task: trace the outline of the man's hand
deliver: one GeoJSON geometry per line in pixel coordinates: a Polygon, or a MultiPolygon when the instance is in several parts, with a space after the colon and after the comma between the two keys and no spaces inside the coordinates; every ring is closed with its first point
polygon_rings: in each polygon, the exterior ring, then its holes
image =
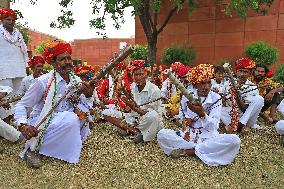
{"type": "Polygon", "coordinates": [[[125,96],[122,96],[121,98],[124,103],[130,108],[134,111],[141,115],[142,116],[146,114],[146,112],[139,107],[133,99],[129,99],[125,96]]]}
{"type": "Polygon", "coordinates": [[[203,117],[205,116],[205,112],[203,106],[202,108],[202,104],[198,103],[188,103],[188,108],[192,111],[196,113],[199,117],[203,117]]]}
{"type": "Polygon", "coordinates": [[[80,88],[80,89],[84,95],[88,98],[92,96],[93,95],[94,87],[95,86],[88,84],[90,83],[84,82],[82,82],[82,84],[80,88]]]}
{"type": "Polygon", "coordinates": [[[25,124],[21,124],[23,125],[19,126],[19,129],[20,131],[27,140],[31,139],[32,137],[36,137],[38,135],[39,131],[38,129],[32,126],[25,124]]]}
{"type": "Polygon", "coordinates": [[[266,98],[264,98],[266,102],[268,102],[272,101],[274,95],[274,91],[272,90],[264,97],[266,98]]]}

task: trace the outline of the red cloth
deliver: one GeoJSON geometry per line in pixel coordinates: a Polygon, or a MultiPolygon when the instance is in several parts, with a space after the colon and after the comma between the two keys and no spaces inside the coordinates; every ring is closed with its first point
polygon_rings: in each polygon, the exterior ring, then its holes
{"type": "Polygon", "coordinates": [[[105,79],[103,79],[99,81],[99,84],[97,88],[96,87],[98,97],[100,101],[103,101],[103,99],[108,98],[109,86],[109,79],[107,78],[105,79]]]}
{"type": "Polygon", "coordinates": [[[28,62],[28,66],[30,67],[34,65],[37,65],[39,63],[45,63],[44,58],[41,56],[33,56],[28,62]]]}
{"type": "Polygon", "coordinates": [[[185,66],[183,65],[177,68],[177,72],[176,72],[178,77],[181,77],[186,76],[191,69],[189,66],[185,66]]]}
{"type": "Polygon", "coordinates": [[[132,60],[130,63],[130,65],[134,67],[135,68],[141,68],[145,66],[145,60],[132,60]]]}
{"type": "Polygon", "coordinates": [[[0,20],[2,20],[7,17],[10,16],[11,16],[15,19],[13,20],[17,20],[17,15],[15,11],[11,9],[7,8],[2,8],[4,9],[0,9],[0,20]]]}
{"type": "Polygon", "coordinates": [[[254,61],[248,58],[243,58],[245,57],[241,58],[235,62],[235,67],[237,70],[240,69],[251,69],[255,68],[256,64],[254,61]]]}
{"type": "Polygon", "coordinates": [[[45,48],[43,55],[46,62],[50,63],[52,59],[60,54],[67,52],[68,53],[71,55],[72,53],[72,49],[70,44],[61,40],[55,40],[50,42],[49,42],[45,48]]]}

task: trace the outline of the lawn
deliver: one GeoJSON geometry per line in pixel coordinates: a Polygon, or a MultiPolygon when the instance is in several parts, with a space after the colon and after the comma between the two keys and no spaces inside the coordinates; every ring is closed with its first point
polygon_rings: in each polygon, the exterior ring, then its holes
{"type": "Polygon", "coordinates": [[[280,138],[275,131],[274,126],[269,126],[259,123],[264,126],[262,130],[254,131],[246,136],[241,136],[242,145],[240,153],[231,165],[219,167],[210,167],[205,165],[197,158],[187,158],[173,159],[163,154],[156,142],[145,143],[136,145],[129,139],[121,139],[116,133],[112,126],[102,123],[93,128],[92,133],[83,149],[80,163],[75,165],[71,165],[61,161],[45,157],[43,160],[44,165],[41,169],[35,170],[26,166],[25,162],[18,157],[18,153],[21,151],[22,147],[0,139],[0,145],[5,148],[4,152],[0,155],[0,161],[1,181],[0,188],[112,188],[284,188],[284,147],[280,145],[280,138]]]}

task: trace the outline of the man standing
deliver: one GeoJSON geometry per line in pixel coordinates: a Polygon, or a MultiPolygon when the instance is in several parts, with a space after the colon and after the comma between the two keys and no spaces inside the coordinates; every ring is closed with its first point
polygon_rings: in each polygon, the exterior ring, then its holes
{"type": "Polygon", "coordinates": [[[22,78],[26,76],[26,63],[28,59],[27,48],[22,35],[19,30],[15,28],[15,21],[17,17],[16,13],[10,9],[0,9],[0,19],[2,23],[0,26],[0,63],[1,61],[0,68],[1,72],[0,77],[0,85],[5,86],[9,86],[13,89],[13,93],[16,94],[21,84],[22,78]]]}
{"type": "Polygon", "coordinates": [[[251,79],[254,84],[256,84],[259,90],[260,95],[264,98],[264,105],[262,109],[261,108],[261,113],[260,115],[263,119],[269,123],[277,122],[276,113],[277,106],[280,104],[280,95],[279,93],[283,91],[283,86],[279,83],[275,82],[271,79],[265,76],[269,72],[269,70],[266,65],[261,64],[257,64],[253,75],[251,79]],[[270,106],[270,113],[269,115],[265,114],[265,112],[270,106]]]}
{"type": "MultiPolygon", "coordinates": [[[[149,81],[147,81],[147,73],[145,69],[145,60],[135,60],[130,63],[134,66],[133,73],[134,82],[131,86],[131,94],[125,94],[122,98],[123,102],[131,109],[131,113],[127,113],[120,111],[112,109],[105,109],[102,113],[105,119],[106,120],[121,129],[118,130],[120,135],[124,135],[125,136],[131,133],[135,135],[133,141],[136,143],[144,141],[151,141],[155,139],[157,132],[161,129],[162,125],[161,108],[161,93],[159,88],[155,85],[149,81]]],[[[124,92],[128,93],[126,90],[124,92]]]]}
{"type": "Polygon", "coordinates": [[[218,130],[220,121],[222,103],[220,95],[210,90],[211,86],[211,79],[213,76],[213,66],[208,64],[200,64],[192,69],[189,78],[193,85],[193,89],[189,90],[195,99],[199,99],[200,102],[190,102],[186,97],[182,97],[180,118],[184,125],[183,130],[177,132],[170,129],[162,129],[157,135],[158,144],[165,153],[166,154],[176,158],[182,156],[197,156],[206,164],[212,166],[226,165],[231,163],[239,152],[241,142],[238,136],[234,134],[219,134],[218,130]]]}
{"type": "Polygon", "coordinates": [[[89,132],[89,128],[84,126],[85,118],[93,104],[93,101],[91,97],[93,93],[93,87],[86,83],[81,83],[79,91],[83,94],[77,96],[76,101],[71,101],[71,96],[76,97],[75,93],[76,89],[71,90],[67,97],[63,99],[57,108],[52,112],[38,129],[33,126],[38,124],[45,117],[46,117],[54,106],[71,87],[81,82],[80,78],[76,76],[72,73],[73,66],[71,56],[72,50],[70,44],[59,40],[54,41],[49,43],[45,49],[44,54],[45,60],[53,66],[54,70],[41,76],[37,80],[29,89],[19,103],[15,106],[15,118],[20,130],[26,139],[28,140],[25,145],[25,150],[19,155],[26,159],[28,165],[37,168],[41,166],[39,154],[60,159],[72,163],[78,163],[79,161],[82,144],[86,138],[89,132]],[[37,107],[33,112],[33,116],[28,119],[27,116],[27,109],[32,107],[37,107]]]}

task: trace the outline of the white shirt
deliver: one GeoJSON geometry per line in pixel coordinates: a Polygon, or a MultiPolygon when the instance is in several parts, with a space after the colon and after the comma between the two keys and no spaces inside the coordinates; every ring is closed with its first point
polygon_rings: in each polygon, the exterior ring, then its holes
{"type": "MultiPolygon", "coordinates": [[[[155,100],[160,98],[161,96],[161,92],[159,88],[155,85],[149,81],[147,81],[145,86],[144,88],[140,93],[137,86],[135,82],[131,84],[131,91],[133,95],[135,103],[136,102],[138,106],[139,105],[155,100]]],[[[140,107],[145,111],[149,112],[153,110],[154,110],[161,115],[161,100],[159,100],[143,106],[140,107]]],[[[137,113],[133,111],[130,114],[133,116],[138,116],[138,113],[137,113]]]]}
{"type": "MultiPolygon", "coordinates": [[[[191,140],[194,140],[195,134],[195,130],[197,130],[201,132],[200,134],[200,138],[210,138],[215,136],[219,134],[217,130],[218,130],[220,121],[221,114],[222,104],[221,96],[218,94],[212,91],[210,91],[207,97],[201,97],[201,99],[202,105],[205,110],[205,112],[208,116],[205,118],[200,118],[196,120],[198,121],[193,122],[192,127],[187,129],[191,131],[190,132],[191,140]],[[208,110],[210,106],[211,111],[208,111],[208,110]]],[[[181,120],[185,118],[189,118],[194,119],[198,118],[198,115],[189,109],[187,105],[188,99],[184,96],[183,95],[181,102],[181,108],[182,112],[180,112],[179,117],[181,120]]],[[[194,87],[193,89],[189,91],[193,94],[194,98],[198,98],[197,90],[194,87]]]]}
{"type": "MultiPolygon", "coordinates": [[[[26,64],[28,57],[26,52],[23,53],[20,48],[17,44],[13,44],[4,39],[4,38],[0,33],[0,68],[1,72],[0,76],[0,80],[12,78],[21,77],[25,77],[26,75],[26,64]]],[[[19,37],[23,38],[21,34],[16,30],[14,30],[13,34],[20,36],[19,37]]],[[[0,26],[3,30],[3,25],[0,24],[0,26]]]]}
{"type": "Polygon", "coordinates": [[[23,78],[23,79],[21,83],[21,85],[18,92],[19,95],[24,95],[30,87],[31,85],[35,83],[36,79],[36,77],[35,79],[32,73],[31,75],[29,75],[23,78]]]}
{"type": "MultiPolygon", "coordinates": [[[[41,112],[44,105],[44,98],[50,76],[53,73],[48,73],[39,77],[36,81],[28,90],[25,94],[23,98],[16,104],[15,109],[15,116],[14,116],[18,125],[20,125],[20,123],[27,123],[27,108],[35,107],[33,110],[32,115],[33,117],[38,116],[41,112]]],[[[74,82],[71,81],[67,84],[65,80],[60,76],[56,78],[58,83],[58,88],[55,101],[58,101],[64,94],[68,89],[74,82]]],[[[80,101],[78,107],[81,110],[85,112],[89,110],[92,107],[93,103],[93,99],[91,98],[87,98],[82,94],[80,97],[80,101]]],[[[67,98],[65,98],[54,111],[55,114],[59,112],[68,111],[73,111],[74,107],[72,103],[71,104],[67,98]]],[[[70,96],[71,95],[75,92],[70,92],[70,96]]],[[[75,76],[73,76],[77,79],[79,77],[75,76]]]]}
{"type": "Polygon", "coordinates": [[[219,94],[228,94],[228,91],[230,86],[230,82],[227,80],[223,79],[222,78],[221,83],[217,83],[216,80],[217,79],[211,79],[211,89],[217,89],[219,94]]]}

